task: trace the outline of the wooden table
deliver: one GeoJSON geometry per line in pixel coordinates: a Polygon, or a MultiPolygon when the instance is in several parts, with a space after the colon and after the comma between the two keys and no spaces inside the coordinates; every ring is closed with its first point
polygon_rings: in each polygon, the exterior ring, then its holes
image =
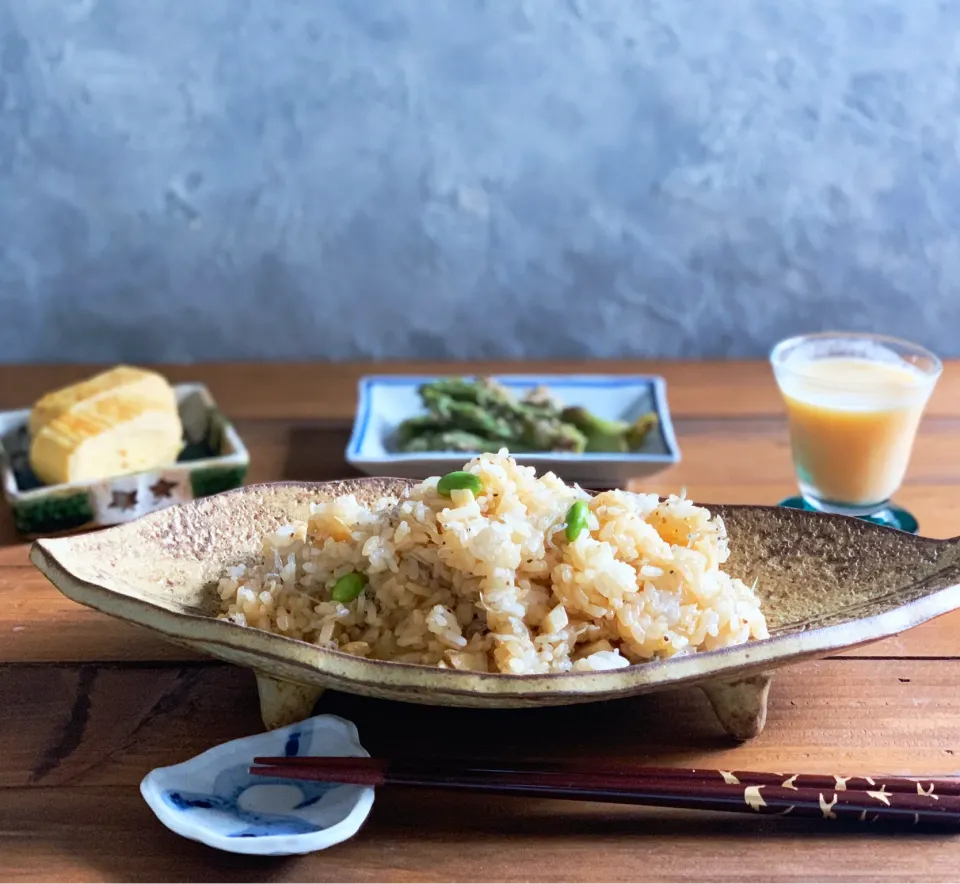
{"type": "MultiPolygon", "coordinates": [[[[0,556],[0,699],[0,875],[7,880],[633,880],[955,880],[960,866],[960,836],[845,832],[800,822],[382,789],[367,825],[355,839],[328,851],[303,858],[261,860],[225,855],[179,838],[160,826],[139,796],[137,783],[153,767],[181,761],[217,743],[260,729],[254,680],[246,671],[204,659],[64,600],[31,566],[3,511],[0,556]]],[[[747,769],[945,774],[960,769],[960,613],[849,654],[784,670],[774,681],[768,723],[760,738],[735,746],[720,732],[699,691],[684,691],[587,707],[503,712],[433,709],[327,694],[320,707],[353,719],[373,754],[408,748],[427,752],[452,740],[509,754],[547,746],[552,751],[628,756],[653,763],[747,769]]],[[[773,503],[793,490],[783,414],[766,366],[758,363],[538,365],[546,370],[653,371],[666,375],[684,462],[643,485],[661,494],[684,488],[703,502],[773,503]]],[[[327,479],[351,474],[343,459],[359,375],[368,371],[445,371],[449,366],[211,365],[165,369],[172,380],[204,380],[236,423],[252,454],[250,481],[327,479]]],[[[899,502],[914,510],[926,535],[960,535],[960,364],[949,365],[930,405],[899,502]]],[[[25,406],[44,391],[91,372],[83,367],[0,367],[0,408],[25,406]]]]}

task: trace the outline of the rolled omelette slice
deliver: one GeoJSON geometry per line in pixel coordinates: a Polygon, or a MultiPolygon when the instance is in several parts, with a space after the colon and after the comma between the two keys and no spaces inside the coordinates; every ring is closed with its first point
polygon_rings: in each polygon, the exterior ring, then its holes
{"type": "Polygon", "coordinates": [[[29,432],[31,437],[36,436],[44,424],[59,416],[68,412],[80,403],[118,395],[125,395],[132,398],[141,398],[176,411],[177,407],[175,391],[163,376],[155,372],[131,366],[120,365],[80,382],[46,394],[34,404],[29,419],[29,432]]]}
{"type": "Polygon", "coordinates": [[[156,398],[114,392],[78,402],[72,408],[49,419],[31,439],[29,458],[32,469],[41,481],[48,484],[95,480],[155,468],[175,462],[181,450],[183,430],[178,412],[156,398]]]}

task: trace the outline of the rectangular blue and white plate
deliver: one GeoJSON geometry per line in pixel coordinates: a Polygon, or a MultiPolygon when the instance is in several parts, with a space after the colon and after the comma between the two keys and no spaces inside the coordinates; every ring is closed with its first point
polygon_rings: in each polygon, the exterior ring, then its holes
{"type": "MultiPolygon", "coordinates": [[[[679,462],[681,457],[668,408],[665,379],[656,376],[595,375],[497,375],[492,377],[520,397],[539,385],[543,386],[566,406],[583,406],[599,417],[631,422],[644,413],[656,412],[659,426],[648,434],[640,450],[628,453],[511,452],[520,463],[535,467],[539,473],[552,471],[566,481],[594,488],[623,486],[629,479],[647,476],[679,462]]],[[[471,458],[472,454],[461,452],[391,452],[391,440],[399,424],[408,418],[425,413],[418,391],[421,385],[436,380],[436,376],[390,376],[366,376],[359,381],[358,409],[345,457],[353,467],[367,474],[419,479],[452,471],[471,458]]]]}

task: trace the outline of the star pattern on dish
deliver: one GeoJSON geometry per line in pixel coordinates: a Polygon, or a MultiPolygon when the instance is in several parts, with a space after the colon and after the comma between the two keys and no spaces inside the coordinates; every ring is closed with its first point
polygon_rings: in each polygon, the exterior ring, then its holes
{"type": "Polygon", "coordinates": [[[120,491],[114,490],[111,495],[110,508],[114,508],[125,511],[136,509],[138,493],[136,490],[128,491],[120,491]]]}
{"type": "Polygon", "coordinates": [[[172,497],[173,490],[178,486],[179,482],[172,482],[160,477],[149,489],[155,500],[168,499],[172,497]]]}

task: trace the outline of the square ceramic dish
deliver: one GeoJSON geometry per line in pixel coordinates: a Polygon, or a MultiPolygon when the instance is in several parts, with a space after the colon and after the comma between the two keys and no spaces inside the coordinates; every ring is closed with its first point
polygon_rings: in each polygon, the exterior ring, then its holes
{"type": "Polygon", "coordinates": [[[248,453],[234,427],[218,410],[207,388],[200,384],[181,384],[174,387],[184,430],[184,448],[177,462],[161,468],[98,480],[45,486],[32,472],[29,463],[28,409],[0,412],[0,478],[3,494],[11,508],[17,530],[27,536],[49,535],[92,527],[121,524],[165,507],[242,486],[249,461],[248,453]]]}
{"type": "MultiPolygon", "coordinates": [[[[496,380],[521,397],[537,386],[544,386],[565,405],[586,407],[601,418],[631,421],[650,410],[658,415],[658,426],[645,440],[642,450],[628,453],[509,452],[521,463],[535,467],[539,473],[552,471],[566,481],[597,488],[621,486],[630,479],[650,475],[680,461],[681,457],[667,403],[665,380],[657,376],[592,375],[547,375],[526,374],[494,376],[496,380]]],[[[365,376],[359,382],[357,415],[346,453],[348,463],[366,474],[420,479],[449,472],[461,465],[472,456],[462,452],[392,452],[389,441],[400,423],[408,418],[425,412],[417,389],[435,376],[365,376]]]]}

